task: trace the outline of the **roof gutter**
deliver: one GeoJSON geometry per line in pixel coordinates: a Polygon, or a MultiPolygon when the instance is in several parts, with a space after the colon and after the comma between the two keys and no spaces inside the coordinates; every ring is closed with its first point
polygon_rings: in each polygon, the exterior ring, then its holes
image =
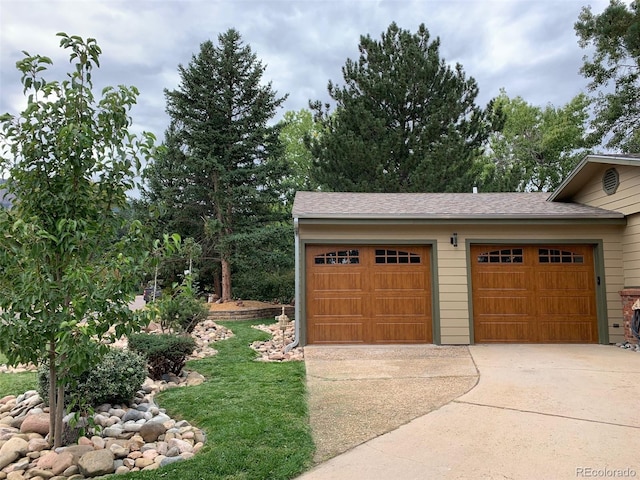
{"type": "Polygon", "coordinates": [[[297,277],[300,273],[300,243],[298,218],[294,218],[294,237],[295,273],[296,277],[294,299],[295,304],[294,307],[294,340],[285,347],[285,353],[300,345],[300,322],[301,324],[300,315],[301,302],[300,295],[300,281],[297,277]]]}

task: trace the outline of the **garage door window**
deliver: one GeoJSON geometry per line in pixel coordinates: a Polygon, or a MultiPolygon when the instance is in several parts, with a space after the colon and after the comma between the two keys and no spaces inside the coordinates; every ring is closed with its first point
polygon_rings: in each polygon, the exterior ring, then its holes
{"type": "Polygon", "coordinates": [[[477,258],[478,263],[510,264],[515,263],[523,263],[523,248],[511,248],[509,249],[502,249],[481,253],[477,258]]]}
{"type": "Polygon", "coordinates": [[[315,255],[314,262],[317,265],[331,265],[360,264],[359,251],[358,249],[350,249],[348,250],[344,250],[332,251],[315,255]]]}
{"type": "Polygon", "coordinates": [[[539,263],[543,263],[547,264],[550,263],[555,264],[559,263],[566,264],[580,264],[584,263],[584,256],[570,251],[566,251],[557,249],[544,249],[540,248],[539,251],[539,263]]]}
{"type": "Polygon", "coordinates": [[[385,249],[375,249],[375,264],[421,264],[421,255],[404,251],[385,249]]]}

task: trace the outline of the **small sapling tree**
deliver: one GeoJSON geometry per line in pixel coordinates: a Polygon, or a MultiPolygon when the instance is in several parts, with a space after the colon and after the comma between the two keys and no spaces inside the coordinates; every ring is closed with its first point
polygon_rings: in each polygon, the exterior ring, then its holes
{"type": "Polygon", "coordinates": [[[95,40],[60,33],[60,46],[70,52],[71,70],[61,82],[43,78],[52,62],[48,57],[27,54],[17,64],[27,101],[26,109],[18,115],[5,114],[0,117],[1,168],[7,179],[5,186],[13,199],[13,207],[0,211],[0,270],[7,281],[3,281],[0,299],[0,349],[11,363],[48,361],[50,370],[50,440],[56,447],[61,444],[65,384],[98,361],[111,337],[118,337],[140,329],[128,306],[144,273],[143,263],[150,248],[140,222],[127,222],[119,212],[126,207],[126,193],[134,186],[141,159],[151,154],[154,139],[149,133],[138,137],[128,132],[131,122],[129,112],[139,94],[135,87],[105,87],[99,98],[93,96],[92,75],[99,62],[101,50],[95,40]]]}

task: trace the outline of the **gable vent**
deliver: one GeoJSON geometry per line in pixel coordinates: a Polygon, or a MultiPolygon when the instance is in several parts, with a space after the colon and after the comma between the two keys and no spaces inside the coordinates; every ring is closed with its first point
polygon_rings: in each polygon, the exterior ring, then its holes
{"type": "Polygon", "coordinates": [[[619,176],[617,170],[614,168],[609,168],[604,174],[602,178],[602,182],[603,190],[607,195],[611,195],[615,193],[619,185],[619,176]]]}

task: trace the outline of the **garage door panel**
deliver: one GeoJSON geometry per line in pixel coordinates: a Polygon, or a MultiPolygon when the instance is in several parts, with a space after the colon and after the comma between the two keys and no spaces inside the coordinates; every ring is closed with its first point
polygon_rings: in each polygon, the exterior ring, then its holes
{"type": "Polygon", "coordinates": [[[375,272],[372,276],[373,283],[372,286],[374,291],[395,290],[404,291],[414,289],[412,290],[424,291],[427,286],[427,280],[424,269],[423,271],[413,272],[409,271],[405,272],[400,271],[392,272],[375,272]]]}
{"type": "Polygon", "coordinates": [[[375,343],[412,343],[421,342],[425,343],[429,341],[427,328],[424,322],[409,323],[405,322],[400,322],[396,323],[379,323],[375,324],[375,343]]]}
{"type": "Polygon", "coordinates": [[[478,273],[475,279],[478,290],[497,290],[501,291],[510,290],[521,290],[526,291],[529,287],[529,282],[527,282],[527,271],[486,271],[478,273]],[[506,284],[509,288],[504,288],[506,284]]]}
{"type": "Polygon", "coordinates": [[[510,246],[472,245],[471,250],[471,265],[474,335],[475,342],[549,342],[597,342],[597,312],[595,298],[595,278],[592,246],[578,245],[549,246],[545,245],[510,246]]]}
{"type": "Polygon", "coordinates": [[[500,342],[498,343],[515,341],[518,342],[525,342],[532,337],[534,333],[529,322],[523,321],[505,321],[502,317],[491,322],[490,320],[478,322],[475,328],[475,337],[477,342],[481,343],[500,342]]]}
{"type": "Polygon", "coordinates": [[[326,297],[322,298],[314,298],[314,307],[312,311],[316,316],[349,317],[360,317],[364,316],[364,310],[363,299],[360,297],[353,298],[353,297],[326,297]]]}
{"type": "Polygon", "coordinates": [[[317,322],[309,333],[309,343],[363,343],[365,324],[356,322],[317,322]]]}
{"type": "Polygon", "coordinates": [[[307,246],[306,253],[307,280],[306,293],[307,339],[309,343],[425,343],[432,341],[431,287],[429,264],[429,248],[420,246],[393,247],[352,245],[346,246],[307,246]]]}
{"type": "Polygon", "coordinates": [[[552,290],[578,290],[582,291],[587,290],[591,287],[589,283],[592,279],[588,272],[582,271],[542,271],[536,273],[536,280],[539,287],[539,291],[552,290]]]}
{"type": "Polygon", "coordinates": [[[541,316],[547,315],[568,316],[585,315],[590,316],[594,314],[593,307],[593,303],[590,298],[582,296],[540,296],[538,299],[538,314],[541,316]]]}
{"type": "Polygon", "coordinates": [[[428,314],[428,307],[429,303],[426,298],[422,297],[408,296],[404,296],[400,297],[379,297],[374,299],[374,317],[386,316],[402,316],[411,315],[424,316],[428,314]]]}
{"type": "Polygon", "coordinates": [[[482,315],[482,312],[488,312],[492,315],[500,314],[501,315],[514,315],[512,314],[526,315],[530,315],[530,301],[528,296],[505,296],[501,297],[480,297],[474,304],[474,312],[477,308],[478,315],[482,315]]]}
{"type": "Polygon", "coordinates": [[[597,342],[597,329],[593,329],[593,324],[589,322],[579,321],[563,321],[561,322],[540,322],[540,341],[547,343],[574,343],[597,342]]]}
{"type": "Polygon", "coordinates": [[[314,273],[312,280],[315,292],[331,292],[351,290],[356,291],[361,291],[363,282],[361,272],[355,272],[333,271],[335,272],[318,273],[314,273]]]}

